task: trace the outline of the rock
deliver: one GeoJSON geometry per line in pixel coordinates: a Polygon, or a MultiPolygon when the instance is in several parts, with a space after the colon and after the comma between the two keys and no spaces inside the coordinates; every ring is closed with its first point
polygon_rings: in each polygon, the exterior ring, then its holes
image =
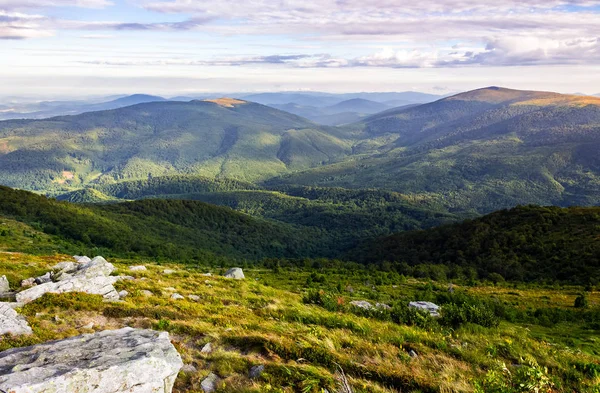
{"type": "Polygon", "coordinates": [[[0,391],[23,393],[76,392],[99,393],[171,393],[176,376],[183,365],[181,358],[170,341],[168,333],[128,328],[118,330],[98,332],[23,348],[15,348],[0,353],[0,391]]]}
{"type": "Polygon", "coordinates": [[[198,301],[200,300],[200,296],[196,295],[189,295],[188,298],[194,301],[198,301]]]}
{"type": "Polygon", "coordinates": [[[265,368],[265,366],[263,365],[256,365],[251,368],[249,372],[249,376],[251,379],[255,379],[259,377],[264,372],[265,368]]]}
{"type": "Polygon", "coordinates": [[[197,372],[198,371],[196,367],[194,365],[190,364],[185,364],[181,370],[182,371],[185,373],[192,374],[197,372]]]}
{"type": "Polygon", "coordinates": [[[440,316],[439,311],[439,306],[433,303],[424,301],[418,301],[414,302],[409,302],[409,307],[415,308],[429,312],[429,314],[433,317],[438,317],[440,316]]]}
{"type": "Polygon", "coordinates": [[[5,275],[4,275],[0,277],[0,293],[3,293],[10,292],[10,286],[8,280],[5,275]]]}
{"type": "Polygon", "coordinates": [[[97,256],[89,262],[81,263],[77,270],[73,275],[73,277],[82,277],[89,278],[101,276],[108,276],[116,269],[112,264],[108,262],[101,256],[97,256]]]}
{"type": "Polygon", "coordinates": [[[129,266],[129,270],[132,271],[147,271],[147,270],[146,266],[142,265],[138,265],[134,266],[129,266]]]}
{"type": "Polygon", "coordinates": [[[202,274],[202,276],[208,277],[212,277],[212,273],[209,272],[209,273],[202,274]]]}
{"type": "Polygon", "coordinates": [[[82,292],[90,294],[101,295],[106,299],[118,299],[119,296],[113,285],[117,281],[116,277],[99,276],[89,279],[82,277],[73,277],[62,281],[46,283],[32,287],[16,294],[16,302],[29,303],[44,295],[46,293],[82,292]]]}
{"type": "Polygon", "coordinates": [[[392,307],[386,304],[382,303],[376,303],[375,307],[378,308],[387,310],[391,310],[392,308],[392,307]]]}
{"type": "MultiPolygon", "coordinates": [[[[7,334],[17,335],[32,334],[32,330],[29,326],[26,320],[16,312],[13,308],[9,306],[4,303],[0,303],[0,335],[7,334]]],[[[1,367],[0,372],[1,374],[1,367]]]]}
{"type": "Polygon", "coordinates": [[[167,287],[166,286],[165,291],[176,291],[176,288],[172,287],[167,287]]]}
{"type": "Polygon", "coordinates": [[[50,282],[52,282],[53,275],[51,272],[47,272],[47,273],[41,276],[35,278],[35,283],[38,285],[50,282]]]}
{"type": "Polygon", "coordinates": [[[163,272],[163,274],[172,274],[176,273],[176,271],[171,269],[165,269],[163,272]]]}
{"type": "Polygon", "coordinates": [[[414,350],[410,350],[409,352],[409,356],[412,358],[417,358],[418,356],[418,355],[414,350]]]}
{"type": "Polygon", "coordinates": [[[129,294],[129,292],[125,290],[121,290],[123,291],[119,291],[118,294],[120,299],[127,297],[129,294]]]}
{"type": "Polygon", "coordinates": [[[173,293],[175,294],[172,294],[170,298],[173,300],[180,300],[185,299],[185,297],[177,293],[173,293]]]}
{"type": "Polygon", "coordinates": [[[150,297],[154,295],[151,291],[147,290],[141,290],[140,293],[141,295],[146,297],[150,297]]]}
{"type": "Polygon", "coordinates": [[[116,276],[116,278],[120,281],[132,281],[136,280],[136,278],[132,276],[116,276]]]}
{"type": "Polygon", "coordinates": [[[204,354],[208,354],[212,352],[213,351],[212,344],[210,343],[208,343],[204,345],[200,352],[204,354]]]}
{"type": "Polygon", "coordinates": [[[202,390],[206,393],[210,393],[215,392],[218,386],[220,379],[217,375],[211,372],[201,383],[202,390]]]}
{"type": "Polygon", "coordinates": [[[363,308],[361,309],[369,310],[373,309],[373,305],[370,302],[366,301],[353,301],[349,303],[356,307],[363,308]]]}
{"type": "Polygon", "coordinates": [[[78,268],[78,264],[73,262],[61,262],[52,267],[52,269],[58,271],[59,274],[62,273],[74,272],[78,268]]]}
{"type": "Polygon", "coordinates": [[[89,323],[81,327],[82,329],[86,329],[89,330],[93,329],[94,325],[94,323],[92,322],[89,323]]]}
{"type": "Polygon", "coordinates": [[[225,278],[236,279],[244,279],[245,277],[242,269],[240,268],[231,268],[226,272],[224,276],[225,278]]]}
{"type": "Polygon", "coordinates": [[[89,257],[85,256],[74,256],[74,259],[79,263],[87,263],[92,261],[89,257]]]}
{"type": "Polygon", "coordinates": [[[35,280],[35,278],[29,278],[21,281],[21,287],[31,287],[35,285],[36,285],[35,280]]]}

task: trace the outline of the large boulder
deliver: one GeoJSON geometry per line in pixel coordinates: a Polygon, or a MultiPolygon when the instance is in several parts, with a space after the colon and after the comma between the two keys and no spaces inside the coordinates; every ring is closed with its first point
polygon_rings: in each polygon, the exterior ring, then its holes
{"type": "Polygon", "coordinates": [[[32,302],[47,293],[54,293],[56,294],[70,292],[82,292],[95,295],[101,295],[106,299],[111,300],[115,300],[119,299],[119,295],[113,285],[119,279],[116,277],[98,276],[93,278],[77,277],[73,277],[60,281],[47,283],[35,286],[16,294],[16,302],[27,303],[32,302]]]}
{"type": "Polygon", "coordinates": [[[5,303],[0,303],[0,335],[7,334],[20,335],[27,334],[31,334],[32,330],[29,326],[26,320],[15,311],[12,307],[5,303]]]}
{"type": "Polygon", "coordinates": [[[177,375],[184,363],[169,339],[168,333],[128,328],[124,329],[87,334],[63,340],[50,342],[28,347],[11,349],[0,353],[0,391],[15,393],[39,393],[62,392],[97,393],[171,393],[177,375]]]}
{"type": "Polygon", "coordinates": [[[10,288],[9,283],[5,275],[4,275],[0,277],[0,293],[3,293],[10,292],[10,288]]]}
{"type": "Polygon", "coordinates": [[[235,267],[237,268],[232,268],[227,271],[224,276],[225,278],[236,279],[244,279],[245,277],[242,269],[235,267]]]}
{"type": "Polygon", "coordinates": [[[361,308],[366,310],[370,310],[373,309],[373,305],[369,302],[367,301],[361,300],[359,301],[351,301],[350,304],[355,307],[361,308]]]}

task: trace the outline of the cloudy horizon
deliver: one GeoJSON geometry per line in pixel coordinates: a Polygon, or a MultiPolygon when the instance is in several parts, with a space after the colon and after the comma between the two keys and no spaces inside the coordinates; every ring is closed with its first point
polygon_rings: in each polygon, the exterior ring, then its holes
{"type": "Polygon", "coordinates": [[[0,44],[3,48],[0,60],[0,95],[57,97],[144,93],[170,96],[216,92],[296,91],[304,90],[338,92],[371,91],[419,91],[437,94],[446,94],[493,85],[513,88],[591,94],[600,92],[600,2],[584,0],[563,1],[559,0],[504,1],[499,3],[488,0],[450,0],[411,2],[376,0],[366,3],[356,0],[293,0],[283,1],[249,0],[243,3],[225,0],[211,2],[186,0],[0,0],[0,44]]]}

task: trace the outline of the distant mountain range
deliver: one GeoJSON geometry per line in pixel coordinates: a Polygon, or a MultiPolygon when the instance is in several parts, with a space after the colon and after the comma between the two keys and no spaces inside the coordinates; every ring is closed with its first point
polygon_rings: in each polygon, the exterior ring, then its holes
{"type": "MultiPolygon", "coordinates": [[[[460,94],[421,105],[416,104],[380,111],[384,104],[364,98],[350,97],[338,103],[329,94],[316,94],[322,111],[359,110],[366,113],[358,122],[340,127],[321,126],[305,118],[260,104],[234,99],[182,102],[151,102],[110,110],[44,120],[16,120],[0,122],[0,182],[9,186],[55,193],[95,185],[167,175],[201,175],[211,178],[232,178],[279,188],[291,185],[355,188],[374,188],[395,191],[456,211],[482,213],[519,204],[600,205],[600,98],[490,87],[460,94]]],[[[268,93],[257,97],[289,111],[311,110],[299,104],[274,104],[275,100],[306,97],[305,93],[268,93]]],[[[352,112],[325,115],[342,117],[352,112]]],[[[387,100],[389,95],[371,97],[387,100]]]]}

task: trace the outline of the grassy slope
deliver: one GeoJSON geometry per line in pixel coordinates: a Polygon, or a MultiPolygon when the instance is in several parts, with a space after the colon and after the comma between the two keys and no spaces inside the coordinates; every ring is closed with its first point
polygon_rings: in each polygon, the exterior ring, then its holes
{"type": "MultiPolygon", "coordinates": [[[[123,303],[104,303],[99,296],[67,294],[63,295],[48,295],[20,309],[34,329],[33,336],[18,338],[5,337],[0,343],[0,350],[107,329],[114,329],[126,326],[167,330],[186,364],[195,365],[196,371],[180,372],[174,392],[197,392],[202,379],[211,371],[224,378],[219,392],[289,392],[318,393],[323,388],[334,390],[334,376],[338,363],[345,370],[356,393],[431,392],[473,392],[475,384],[487,378],[505,362],[516,376],[522,371],[533,371],[549,377],[554,386],[553,392],[594,392],[592,385],[600,382],[594,372],[600,363],[600,347],[591,330],[582,325],[570,324],[567,329],[561,324],[552,327],[504,322],[497,328],[484,328],[474,325],[453,330],[420,328],[357,315],[349,308],[332,312],[318,306],[302,304],[308,273],[285,269],[278,273],[262,270],[246,270],[248,280],[236,281],[204,276],[206,270],[173,265],[163,266],[147,261],[148,272],[129,272],[127,268],[133,261],[121,260],[115,262],[121,273],[134,275],[137,280],[118,282],[117,287],[130,293],[123,303]],[[184,296],[195,294],[201,297],[200,302],[170,300],[171,287],[184,296]],[[249,367],[262,363],[267,367],[262,376],[254,380],[248,378],[249,367]],[[201,353],[202,346],[210,342],[215,350],[208,354],[201,353]],[[169,276],[161,273],[167,266],[178,272],[169,276]],[[155,296],[143,297],[141,290],[150,290],[155,296]],[[409,357],[410,350],[418,352],[418,358],[409,357]],[[91,321],[93,329],[85,328],[91,321]]],[[[384,302],[402,302],[424,296],[423,284],[413,280],[379,283],[374,288],[372,272],[321,271],[326,273],[326,282],[317,286],[327,291],[339,284],[353,287],[353,293],[345,291],[337,296],[345,303],[353,299],[375,298],[384,302]]],[[[518,294],[518,307],[525,309],[538,305],[540,296],[547,297],[554,308],[568,310],[573,299],[572,290],[507,289],[491,287],[456,288],[457,291],[496,297],[503,302],[514,302],[514,296],[518,294]]],[[[22,279],[42,273],[68,256],[37,257],[25,254],[0,254],[0,265],[14,287],[22,279]]],[[[590,299],[593,307],[597,308],[600,299],[595,292],[590,299]]],[[[526,391],[516,388],[503,390],[509,393],[526,391]]],[[[448,292],[442,284],[434,293],[448,292]]]]}
{"type": "Polygon", "coordinates": [[[426,264],[443,264],[449,266],[455,265],[475,268],[483,278],[491,273],[498,273],[510,280],[553,280],[586,283],[600,280],[600,207],[580,208],[536,207],[531,206],[496,212],[474,220],[424,231],[403,233],[380,239],[361,249],[351,253],[352,257],[360,260],[376,262],[392,261],[399,265],[402,261],[411,265],[426,264]]]}

